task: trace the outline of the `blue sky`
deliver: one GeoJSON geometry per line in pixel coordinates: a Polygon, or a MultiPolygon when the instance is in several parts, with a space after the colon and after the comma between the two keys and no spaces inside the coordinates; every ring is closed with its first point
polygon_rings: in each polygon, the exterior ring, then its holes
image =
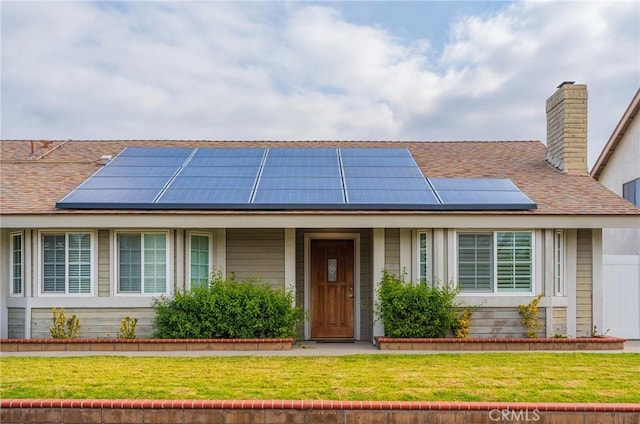
{"type": "Polygon", "coordinates": [[[1,1],[2,85],[0,136],[4,139],[309,139],[408,140],[546,140],[544,102],[560,82],[570,80],[589,85],[589,158],[592,165],[640,84],[640,3],[635,1],[509,2],[177,2],[1,1]]]}

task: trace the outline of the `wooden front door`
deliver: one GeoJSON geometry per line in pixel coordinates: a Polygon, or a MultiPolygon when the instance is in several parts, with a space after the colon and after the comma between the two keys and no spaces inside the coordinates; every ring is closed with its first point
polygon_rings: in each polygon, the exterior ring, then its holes
{"type": "Polygon", "coordinates": [[[311,338],[354,338],[354,240],[331,240],[317,239],[311,241],[311,334],[311,338]]]}

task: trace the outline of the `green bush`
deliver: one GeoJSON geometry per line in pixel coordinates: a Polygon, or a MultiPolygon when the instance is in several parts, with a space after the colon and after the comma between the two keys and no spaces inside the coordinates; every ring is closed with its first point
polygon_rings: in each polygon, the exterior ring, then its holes
{"type": "Polygon", "coordinates": [[[375,309],[384,326],[385,336],[395,338],[443,338],[456,327],[456,305],[454,300],[459,291],[446,285],[442,287],[432,287],[427,283],[416,283],[406,282],[403,277],[390,274],[383,269],[383,276],[378,289],[379,299],[375,309]]]}
{"type": "Polygon", "coordinates": [[[236,281],[232,279],[224,279],[219,273],[213,276],[208,287],[197,287],[189,291],[178,291],[173,298],[162,297],[154,301],[155,317],[153,322],[155,338],[287,338],[296,336],[296,326],[302,317],[298,309],[293,306],[293,293],[275,289],[259,280],[250,280],[236,281]]]}

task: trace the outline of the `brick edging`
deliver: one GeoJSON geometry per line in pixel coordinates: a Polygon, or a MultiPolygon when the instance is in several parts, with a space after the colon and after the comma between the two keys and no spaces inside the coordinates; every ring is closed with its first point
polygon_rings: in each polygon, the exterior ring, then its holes
{"type": "Polygon", "coordinates": [[[44,408],[83,409],[91,408],[110,409],[144,409],[148,410],[165,409],[222,409],[245,410],[351,410],[394,411],[463,411],[520,410],[551,412],[640,413],[640,404],[622,403],[551,403],[521,402],[468,402],[384,401],[347,401],[325,400],[139,400],[77,399],[1,399],[0,409],[21,408],[44,408]]]}
{"type": "Polygon", "coordinates": [[[87,338],[65,339],[53,339],[36,338],[32,339],[0,339],[0,344],[8,343],[27,344],[36,344],[40,343],[47,344],[81,344],[85,343],[98,344],[118,343],[119,344],[133,344],[137,343],[144,344],[154,344],[191,343],[219,343],[223,344],[234,343],[282,343],[293,342],[294,338],[263,338],[241,339],[161,339],[139,338],[133,339],[101,338],[91,339],[87,338]]]}
{"type": "Polygon", "coordinates": [[[459,343],[463,344],[484,343],[550,343],[554,344],[573,343],[618,343],[628,341],[624,338],[614,337],[590,337],[568,338],[402,338],[382,337],[378,336],[374,339],[379,342],[412,343],[459,343]]]}

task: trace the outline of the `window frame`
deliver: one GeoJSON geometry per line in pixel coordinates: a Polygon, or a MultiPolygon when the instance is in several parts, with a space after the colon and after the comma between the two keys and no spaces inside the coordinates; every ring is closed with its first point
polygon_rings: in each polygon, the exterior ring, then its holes
{"type": "Polygon", "coordinates": [[[171,295],[173,291],[172,268],[171,264],[172,252],[172,241],[171,232],[167,230],[126,230],[122,230],[114,231],[113,240],[113,295],[117,297],[149,297],[167,295],[171,295]],[[166,284],[164,292],[145,292],[144,269],[144,257],[145,253],[144,240],[144,235],[156,235],[160,234],[165,236],[165,278],[166,284]],[[139,236],[141,240],[140,275],[140,291],[136,292],[120,291],[120,237],[122,235],[134,235],[139,236]]]}
{"type": "Polygon", "coordinates": [[[622,197],[626,200],[638,207],[640,207],[640,178],[637,178],[622,184],[622,197]],[[628,193],[632,193],[633,199],[629,198],[630,197],[628,193]]]}
{"type": "Polygon", "coordinates": [[[565,232],[562,230],[556,230],[554,234],[554,292],[555,296],[566,296],[566,279],[565,275],[566,265],[566,250],[565,232]]]}
{"type": "Polygon", "coordinates": [[[9,293],[11,297],[25,297],[25,239],[23,231],[18,232],[11,232],[9,235],[9,253],[10,257],[9,262],[9,286],[10,284],[9,293]],[[15,290],[15,268],[14,270],[15,262],[14,238],[20,238],[20,265],[19,263],[20,271],[20,285],[21,289],[19,292],[15,290]]]}
{"type": "Polygon", "coordinates": [[[213,263],[214,257],[214,238],[212,233],[199,231],[187,231],[186,256],[186,261],[185,265],[186,271],[186,275],[185,288],[189,291],[192,287],[192,237],[197,236],[208,237],[208,275],[210,276],[214,269],[213,263]]]}
{"type": "Polygon", "coordinates": [[[454,239],[454,272],[456,283],[456,287],[460,288],[459,281],[459,234],[483,234],[492,236],[491,269],[491,291],[465,291],[460,289],[460,296],[504,296],[508,297],[532,295],[536,293],[536,230],[516,229],[518,230],[504,229],[494,230],[488,229],[468,230],[455,230],[453,235],[454,239]],[[531,235],[531,287],[529,291],[498,291],[498,262],[497,258],[498,240],[497,233],[527,233],[531,235]]]}
{"type": "Polygon", "coordinates": [[[38,231],[38,296],[49,297],[95,297],[97,280],[97,239],[95,230],[85,229],[64,230],[54,229],[44,229],[38,231]],[[90,267],[90,284],[88,293],[73,293],[69,292],[69,234],[84,234],[89,235],[90,257],[89,263],[90,267]],[[65,239],[65,292],[53,292],[44,290],[45,281],[44,274],[44,237],[48,235],[64,235],[65,239]]]}
{"type": "Polygon", "coordinates": [[[431,274],[431,253],[429,231],[425,230],[417,230],[415,242],[416,250],[415,256],[416,270],[416,281],[421,283],[425,282],[429,282],[433,283],[430,278],[431,274]],[[423,276],[422,272],[422,257],[423,255],[421,241],[422,236],[424,236],[425,242],[424,252],[425,256],[425,271],[423,276]]]}

